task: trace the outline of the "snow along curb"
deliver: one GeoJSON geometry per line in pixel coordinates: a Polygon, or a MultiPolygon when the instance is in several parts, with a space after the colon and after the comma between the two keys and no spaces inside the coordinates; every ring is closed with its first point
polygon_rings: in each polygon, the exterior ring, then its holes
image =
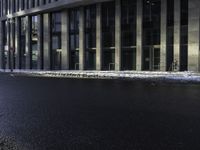
{"type": "MultiPolygon", "coordinates": [[[[12,72],[17,73],[24,74],[32,76],[44,77],[48,77],[67,78],[82,78],[101,79],[138,79],[153,80],[157,81],[156,80],[162,81],[160,80],[165,80],[185,82],[199,82],[200,84],[200,73],[190,72],[160,72],[140,71],[45,71],[21,70],[15,70],[12,72]]],[[[10,70],[0,70],[2,72],[10,72],[10,70]]]]}

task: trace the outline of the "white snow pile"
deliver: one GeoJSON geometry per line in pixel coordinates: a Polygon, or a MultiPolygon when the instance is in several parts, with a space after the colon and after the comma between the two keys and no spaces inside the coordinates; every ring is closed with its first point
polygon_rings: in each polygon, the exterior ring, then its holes
{"type": "Polygon", "coordinates": [[[24,70],[14,70],[15,73],[21,73],[33,76],[49,77],[68,78],[83,78],[102,79],[142,79],[165,80],[171,80],[187,82],[200,82],[200,73],[190,72],[161,72],[157,71],[153,72],[149,71],[42,71],[24,70]]]}

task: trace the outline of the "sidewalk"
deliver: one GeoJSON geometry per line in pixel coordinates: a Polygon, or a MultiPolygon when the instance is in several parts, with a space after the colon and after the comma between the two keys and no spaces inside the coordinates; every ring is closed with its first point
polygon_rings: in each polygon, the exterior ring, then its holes
{"type": "MultiPolygon", "coordinates": [[[[67,78],[82,78],[101,79],[144,79],[148,80],[148,79],[157,81],[156,80],[160,81],[165,80],[175,81],[188,82],[199,82],[200,84],[200,73],[190,72],[160,72],[156,71],[152,72],[148,71],[48,71],[28,70],[14,70],[13,73],[23,74],[31,76],[44,77],[48,77],[67,78]]],[[[0,70],[0,72],[10,72],[10,70],[0,70]]]]}

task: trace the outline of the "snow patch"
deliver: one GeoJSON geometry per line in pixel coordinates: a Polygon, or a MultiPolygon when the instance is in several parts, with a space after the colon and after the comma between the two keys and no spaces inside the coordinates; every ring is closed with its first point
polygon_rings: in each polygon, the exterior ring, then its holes
{"type": "MultiPolygon", "coordinates": [[[[200,73],[192,72],[162,72],[156,71],[152,72],[148,71],[48,71],[28,70],[15,70],[12,72],[17,73],[21,73],[33,76],[50,77],[69,78],[85,78],[104,79],[143,79],[168,80],[187,81],[197,82],[200,82],[200,73]]],[[[0,70],[2,72],[11,72],[8,70],[0,70]]]]}

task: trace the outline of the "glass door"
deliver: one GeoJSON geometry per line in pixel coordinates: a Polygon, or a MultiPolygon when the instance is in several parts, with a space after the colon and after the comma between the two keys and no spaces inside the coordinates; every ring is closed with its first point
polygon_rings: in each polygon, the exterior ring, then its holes
{"type": "Polygon", "coordinates": [[[153,55],[152,53],[152,69],[153,71],[157,71],[160,70],[160,48],[153,48],[152,51],[153,55]]]}
{"type": "Polygon", "coordinates": [[[149,71],[155,71],[160,70],[160,48],[159,48],[155,46],[147,46],[149,47],[144,47],[144,56],[143,65],[143,69],[149,71]]]}

